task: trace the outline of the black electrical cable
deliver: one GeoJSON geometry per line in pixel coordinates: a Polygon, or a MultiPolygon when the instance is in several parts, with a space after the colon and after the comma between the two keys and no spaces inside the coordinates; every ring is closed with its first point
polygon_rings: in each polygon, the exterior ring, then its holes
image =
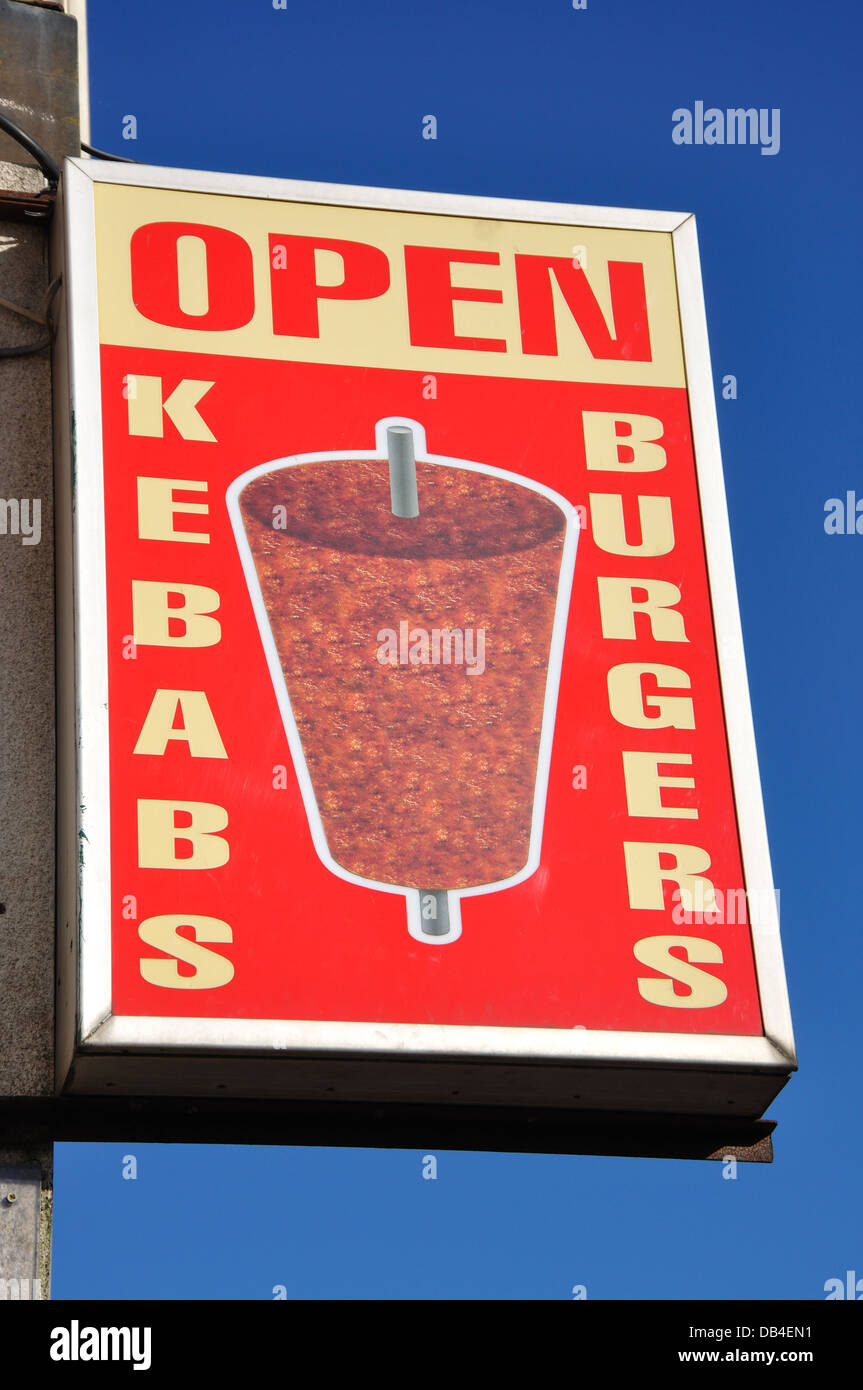
{"type": "MultiPolygon", "coordinates": [[[[51,345],[56,331],[51,315],[51,309],[53,301],[63,279],[59,275],[49,286],[46,292],[41,319],[35,320],[46,325],[47,331],[42,340],[32,344],[13,347],[0,347],[0,359],[9,359],[38,353],[51,345]]],[[[8,306],[15,312],[21,313],[25,312],[16,306],[8,306]]],[[[25,313],[26,317],[35,319],[36,315],[25,313]]]]}
{"type": "MultiPolygon", "coordinates": [[[[52,186],[52,190],[56,188],[61,175],[60,168],[49,154],[30,136],[8,117],[0,111],[0,128],[24,147],[36,159],[52,186]]],[[[118,162],[139,163],[139,161],[100,150],[81,141],[81,149],[91,156],[118,162]]]]}
{"type": "MultiPolygon", "coordinates": [[[[49,184],[49,192],[55,194],[61,175],[59,166],[43,147],[7,116],[0,112],[0,129],[22,146],[38,163],[49,184]]],[[[50,311],[52,303],[61,282],[61,277],[57,277],[47,289],[41,318],[8,304],[4,306],[44,324],[48,330],[41,340],[36,343],[12,347],[0,347],[0,359],[8,359],[39,353],[52,344],[55,330],[50,311]]]]}
{"type": "Polygon", "coordinates": [[[56,190],[61,174],[60,168],[51,156],[30,136],[9,118],[0,111],[0,129],[16,141],[35,158],[49,182],[52,191],[56,190]]]}
{"type": "Polygon", "coordinates": [[[86,153],[95,157],[111,161],[132,163],[135,164],[141,162],[132,159],[103,151],[82,142],[81,143],[81,149],[86,153]]]}

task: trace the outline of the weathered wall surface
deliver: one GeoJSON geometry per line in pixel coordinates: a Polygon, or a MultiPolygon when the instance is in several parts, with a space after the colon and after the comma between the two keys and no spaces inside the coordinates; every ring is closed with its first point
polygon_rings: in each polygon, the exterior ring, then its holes
{"type": "MultiPolygon", "coordinates": [[[[0,358],[0,905],[0,1095],[45,1095],[53,1089],[54,820],[54,687],[53,490],[50,356],[46,350],[31,356],[0,358]]],[[[0,221],[0,297],[39,313],[48,285],[46,232],[44,226],[0,221]]],[[[0,305],[0,348],[40,342],[46,330],[0,305]]]]}
{"type": "MultiPolygon", "coordinates": [[[[55,793],[54,580],[51,351],[46,347],[33,354],[0,355],[0,1097],[48,1097],[54,1088],[55,793]]],[[[65,154],[78,154],[77,25],[58,9],[0,0],[0,109],[60,163],[65,154]]],[[[17,349],[46,340],[45,303],[49,280],[47,220],[33,204],[47,186],[35,159],[9,135],[0,133],[0,349],[17,349]]],[[[53,1144],[9,1142],[0,1131],[0,1297],[49,1297],[53,1144]]]]}

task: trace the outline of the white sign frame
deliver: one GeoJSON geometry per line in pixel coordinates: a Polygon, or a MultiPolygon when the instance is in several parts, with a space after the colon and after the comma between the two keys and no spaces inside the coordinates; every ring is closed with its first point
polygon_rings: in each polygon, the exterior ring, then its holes
{"type": "Polygon", "coordinates": [[[724,485],[695,222],[693,215],[338,185],[68,159],[55,225],[53,259],[64,276],[63,321],[55,354],[57,463],[58,673],[60,692],[60,794],[58,1086],[88,1092],[111,1084],[147,1094],[204,1094],[218,1087],[237,1095],[321,1095],[323,1079],[339,1075],[338,1095],[439,1099],[457,1072],[465,1081],[450,1098],[481,1103],[568,1104],[713,1113],[760,1114],[796,1065],[744,654],[724,485]],[[758,888],[749,909],[764,1032],[761,1037],[441,1025],[113,1016],[111,1009],[108,711],[100,376],[94,209],[96,182],[276,200],[671,233],[696,466],[745,882],[758,888]]]}

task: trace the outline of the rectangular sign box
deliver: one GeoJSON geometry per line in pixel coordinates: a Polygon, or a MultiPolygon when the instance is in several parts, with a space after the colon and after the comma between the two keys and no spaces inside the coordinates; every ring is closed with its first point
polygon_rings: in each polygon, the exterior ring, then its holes
{"type": "Polygon", "coordinates": [[[67,160],[53,254],[64,277],[57,382],[61,834],[58,1087],[77,1092],[385,1100],[758,1117],[796,1067],[737,608],[695,229],[692,216],[320,184],[67,160]]]}

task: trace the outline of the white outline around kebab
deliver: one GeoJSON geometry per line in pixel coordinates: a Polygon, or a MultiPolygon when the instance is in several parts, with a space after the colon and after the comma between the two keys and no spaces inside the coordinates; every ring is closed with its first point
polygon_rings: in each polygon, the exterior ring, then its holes
{"type": "Polygon", "coordinates": [[[500,891],[526,880],[539,868],[555,717],[579,528],[578,512],[564,497],[535,480],[488,465],[427,452],[425,428],[409,417],[389,416],[375,422],[375,450],[336,450],[288,456],[259,465],[236,478],[227,489],[226,501],[272,681],[283,722],[315,850],[326,867],[337,876],[360,886],[405,897],[408,931],[413,938],[428,946],[447,945],[461,937],[460,899],[500,891]],[[288,691],[287,682],[269,619],[239,503],[240,494],[250,482],[265,474],[308,463],[336,460],[388,458],[387,430],[392,427],[408,428],[412,432],[414,457],[417,461],[459,468],[516,483],[549,498],[565,516],[564,540],[548,659],[540,741],[538,751],[528,858],[523,868],[509,878],[462,889],[446,890],[447,933],[438,935],[422,931],[422,890],[361,877],[338,863],[331,854],[288,691]]]}

